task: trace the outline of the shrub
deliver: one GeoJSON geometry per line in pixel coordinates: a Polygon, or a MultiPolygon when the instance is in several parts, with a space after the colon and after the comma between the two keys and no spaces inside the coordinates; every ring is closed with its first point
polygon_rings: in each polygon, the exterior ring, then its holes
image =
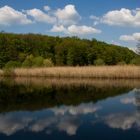
{"type": "Polygon", "coordinates": [[[26,54],[24,53],[19,53],[19,57],[18,55],[19,61],[23,62],[26,58],[26,54]]]}
{"type": "Polygon", "coordinates": [[[125,61],[121,61],[116,64],[118,65],[126,65],[126,62],[125,61]]]}
{"type": "Polygon", "coordinates": [[[99,58],[100,59],[96,59],[94,62],[94,65],[98,66],[101,65],[105,65],[105,64],[104,60],[99,58]]]}
{"type": "Polygon", "coordinates": [[[21,63],[17,61],[8,61],[5,65],[5,69],[7,69],[19,67],[21,66],[21,63]]]}
{"type": "Polygon", "coordinates": [[[135,58],[131,60],[130,64],[139,65],[140,65],[140,57],[136,58],[135,58]]]}
{"type": "Polygon", "coordinates": [[[36,56],[33,60],[33,62],[32,66],[35,67],[39,67],[43,66],[43,59],[44,61],[43,57],[39,56],[37,58],[36,56]]]}
{"type": "Polygon", "coordinates": [[[32,67],[33,63],[34,56],[32,54],[28,56],[27,56],[23,63],[22,62],[22,67],[32,67]]]}
{"type": "Polygon", "coordinates": [[[43,62],[44,66],[46,67],[50,67],[54,66],[54,65],[51,59],[45,59],[43,62]]]}

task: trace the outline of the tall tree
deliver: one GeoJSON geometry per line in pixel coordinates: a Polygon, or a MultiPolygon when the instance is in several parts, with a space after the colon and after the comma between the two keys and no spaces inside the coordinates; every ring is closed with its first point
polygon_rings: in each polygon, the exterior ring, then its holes
{"type": "Polygon", "coordinates": [[[137,50],[136,50],[139,55],[140,55],[140,41],[137,45],[137,50]]]}

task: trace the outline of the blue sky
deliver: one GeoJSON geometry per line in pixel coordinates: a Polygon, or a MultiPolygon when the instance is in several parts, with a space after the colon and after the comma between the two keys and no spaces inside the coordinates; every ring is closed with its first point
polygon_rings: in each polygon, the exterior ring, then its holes
{"type": "Polygon", "coordinates": [[[0,30],[3,30],[7,32],[22,33],[40,33],[49,35],[60,36],[77,36],[81,38],[96,38],[103,41],[120,45],[127,46],[130,48],[134,48],[140,39],[140,1],[138,0],[78,0],[0,0],[0,30]]]}

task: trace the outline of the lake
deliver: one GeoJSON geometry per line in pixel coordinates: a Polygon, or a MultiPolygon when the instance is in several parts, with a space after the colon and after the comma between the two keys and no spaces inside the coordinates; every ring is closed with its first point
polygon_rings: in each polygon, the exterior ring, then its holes
{"type": "Polygon", "coordinates": [[[58,79],[20,78],[16,78],[14,79],[1,79],[0,82],[0,140],[45,140],[49,139],[50,140],[79,140],[77,139],[84,140],[103,140],[107,139],[112,140],[139,140],[140,136],[140,81],[136,80],[103,80],[81,79],[77,80],[69,79],[58,79]]]}

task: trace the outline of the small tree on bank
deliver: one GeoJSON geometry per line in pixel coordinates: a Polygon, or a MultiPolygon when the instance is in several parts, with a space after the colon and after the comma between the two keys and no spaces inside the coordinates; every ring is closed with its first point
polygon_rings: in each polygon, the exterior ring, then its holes
{"type": "Polygon", "coordinates": [[[137,43],[137,47],[136,51],[139,56],[140,54],[140,40],[138,44],[137,43]]]}

